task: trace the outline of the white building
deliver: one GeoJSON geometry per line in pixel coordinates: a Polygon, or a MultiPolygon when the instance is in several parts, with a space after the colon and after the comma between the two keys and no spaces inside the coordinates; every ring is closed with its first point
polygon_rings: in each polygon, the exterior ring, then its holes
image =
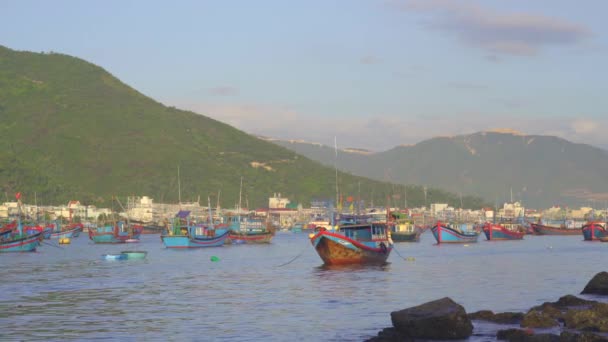
{"type": "Polygon", "coordinates": [[[275,192],[274,196],[269,198],[269,209],[281,209],[286,208],[289,203],[290,203],[289,199],[285,198],[282,198],[280,193],[278,193],[278,196],[275,192]]]}

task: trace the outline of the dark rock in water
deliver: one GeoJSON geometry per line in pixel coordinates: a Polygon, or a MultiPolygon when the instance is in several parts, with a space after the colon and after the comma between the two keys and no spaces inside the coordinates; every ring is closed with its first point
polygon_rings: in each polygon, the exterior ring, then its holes
{"type": "Polygon", "coordinates": [[[410,337],[404,335],[399,332],[395,328],[391,327],[392,328],[386,328],[379,332],[378,335],[367,340],[364,342],[407,342],[414,341],[414,339],[410,337]]]}
{"type": "Polygon", "coordinates": [[[585,331],[589,331],[608,332],[608,304],[604,303],[597,303],[587,309],[572,309],[567,312],[564,317],[564,323],[567,328],[585,331]]]}
{"type": "Polygon", "coordinates": [[[562,342],[597,342],[608,341],[608,337],[601,336],[586,332],[579,334],[574,333],[570,332],[562,332],[559,341],[562,342]]]}
{"type": "Polygon", "coordinates": [[[412,338],[425,339],[465,339],[472,335],[473,325],[468,317],[464,308],[449,298],[446,297],[441,299],[433,301],[414,307],[394,312],[391,312],[391,319],[394,327],[401,335],[412,338]]]}
{"type": "Polygon", "coordinates": [[[552,316],[541,311],[532,310],[525,314],[521,322],[521,327],[534,328],[548,328],[553,327],[559,325],[558,321],[552,316]]]}
{"type": "Polygon", "coordinates": [[[608,295],[608,272],[600,272],[593,277],[585,287],[581,294],[589,294],[608,295]]]}
{"type": "Polygon", "coordinates": [[[518,324],[522,321],[524,314],[517,312],[511,312],[499,313],[495,314],[489,310],[482,310],[474,313],[468,314],[469,319],[476,320],[482,320],[491,322],[499,324],[518,324]]]}
{"type": "Polygon", "coordinates": [[[512,342],[556,342],[560,341],[560,336],[552,334],[537,334],[535,335],[533,331],[529,330],[515,329],[507,329],[503,330],[499,330],[497,333],[497,340],[506,340],[512,342]]]}
{"type": "Polygon", "coordinates": [[[570,307],[579,306],[591,305],[597,303],[596,301],[592,301],[583,299],[572,295],[565,295],[567,296],[560,297],[558,301],[554,302],[546,302],[539,306],[534,307],[530,310],[543,311],[548,307],[552,307],[562,309],[570,307]]]}

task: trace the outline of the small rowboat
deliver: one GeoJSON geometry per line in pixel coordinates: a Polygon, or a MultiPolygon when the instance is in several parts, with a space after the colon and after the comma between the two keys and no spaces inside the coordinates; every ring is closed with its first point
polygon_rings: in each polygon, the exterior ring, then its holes
{"type": "Polygon", "coordinates": [[[102,259],[109,260],[126,260],[128,255],[121,253],[118,254],[104,254],[102,255],[102,259]]]}
{"type": "Polygon", "coordinates": [[[127,260],[144,259],[145,259],[147,255],[147,251],[122,251],[121,254],[125,255],[127,260]]]}

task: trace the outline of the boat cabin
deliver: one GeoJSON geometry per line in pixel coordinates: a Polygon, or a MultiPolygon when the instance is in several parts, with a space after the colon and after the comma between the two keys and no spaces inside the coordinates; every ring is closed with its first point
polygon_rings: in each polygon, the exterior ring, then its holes
{"type": "Polygon", "coordinates": [[[340,226],[339,232],[345,236],[354,240],[361,241],[368,241],[385,240],[389,237],[387,235],[386,224],[382,223],[372,223],[370,224],[360,224],[340,226]]]}

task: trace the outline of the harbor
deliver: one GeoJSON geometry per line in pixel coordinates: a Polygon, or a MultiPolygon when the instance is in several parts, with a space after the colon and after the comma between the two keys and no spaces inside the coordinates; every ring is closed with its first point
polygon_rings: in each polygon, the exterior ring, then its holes
{"type": "MultiPolygon", "coordinates": [[[[503,242],[481,241],[475,244],[437,244],[429,230],[420,236],[420,243],[398,243],[384,266],[325,266],[310,244],[307,234],[278,231],[270,245],[229,245],[219,248],[205,248],[186,251],[166,249],[156,235],[142,235],[140,243],[130,245],[128,249],[147,251],[147,258],[139,260],[101,260],[101,254],[120,253],[126,249],[124,245],[97,245],[82,236],[61,248],[44,245],[33,253],[7,253],[1,256],[4,267],[0,291],[1,324],[5,327],[3,339],[86,339],[105,338],[125,340],[173,339],[184,340],[256,340],[281,341],[285,339],[359,341],[375,336],[380,328],[390,325],[389,312],[447,296],[466,307],[469,312],[486,309],[500,311],[525,311],[532,305],[554,300],[567,293],[577,293],[594,274],[603,270],[601,264],[588,261],[603,259],[608,244],[584,242],[583,236],[531,236],[519,241],[503,242]]],[[[491,325],[475,322],[477,330],[491,329],[491,325]]],[[[472,336],[471,341],[488,339],[472,336]]]]}

